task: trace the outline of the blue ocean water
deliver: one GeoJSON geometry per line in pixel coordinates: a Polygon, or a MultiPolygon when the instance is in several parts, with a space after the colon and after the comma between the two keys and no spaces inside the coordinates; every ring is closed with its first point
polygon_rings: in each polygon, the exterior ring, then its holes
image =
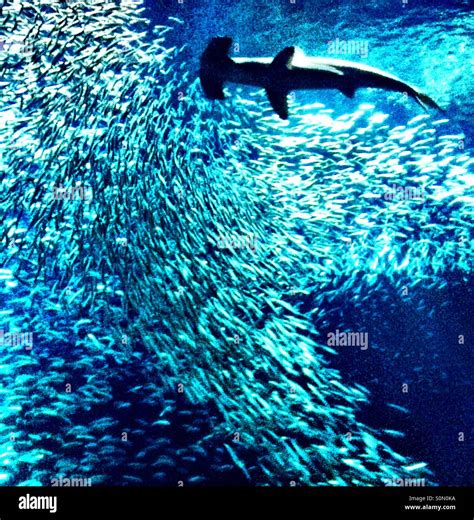
{"type": "Polygon", "coordinates": [[[67,6],[57,0],[41,6],[42,20],[35,19],[29,9],[11,8],[1,55],[2,247],[0,482],[9,485],[51,485],[61,478],[76,485],[261,485],[302,486],[471,485],[474,420],[472,397],[472,168],[472,2],[312,2],[148,1],[143,12],[134,0],[110,3],[84,0],[67,6]],[[277,118],[262,90],[228,84],[225,101],[207,101],[198,80],[199,58],[211,37],[230,35],[232,57],[272,57],[288,45],[298,45],[307,55],[358,61],[395,74],[429,94],[447,113],[427,113],[412,100],[396,93],[360,89],[352,100],[337,91],[303,91],[290,96],[290,120],[277,118]],[[28,52],[22,47],[24,34],[32,34],[28,52]]]}

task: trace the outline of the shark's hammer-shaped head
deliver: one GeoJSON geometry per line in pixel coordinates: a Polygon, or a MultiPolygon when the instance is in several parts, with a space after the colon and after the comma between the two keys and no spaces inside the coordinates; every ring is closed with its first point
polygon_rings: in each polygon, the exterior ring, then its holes
{"type": "Polygon", "coordinates": [[[215,37],[210,42],[200,58],[200,68],[199,75],[201,84],[205,94],[210,99],[224,99],[223,86],[224,79],[222,76],[225,71],[226,66],[231,65],[232,61],[228,56],[232,43],[231,37],[215,37]]]}
{"type": "Polygon", "coordinates": [[[225,98],[223,90],[224,82],[229,81],[242,84],[257,86],[265,88],[272,106],[282,119],[288,119],[287,89],[279,89],[278,85],[281,77],[290,67],[296,47],[286,47],[269,63],[265,64],[258,60],[248,60],[243,63],[237,63],[228,56],[233,40],[229,37],[215,37],[209,43],[201,57],[199,75],[203,90],[207,98],[213,100],[221,100],[225,98]]]}

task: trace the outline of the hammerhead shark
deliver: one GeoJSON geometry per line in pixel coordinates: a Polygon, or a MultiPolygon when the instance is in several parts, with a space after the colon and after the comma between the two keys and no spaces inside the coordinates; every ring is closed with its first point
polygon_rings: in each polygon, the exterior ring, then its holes
{"type": "Polygon", "coordinates": [[[272,107],[281,119],[288,119],[287,94],[293,90],[324,89],[336,89],[352,99],[357,88],[377,88],[404,93],[411,97],[424,108],[429,107],[442,111],[435,101],[415,87],[411,86],[395,76],[373,67],[360,63],[336,59],[307,57],[302,52],[296,53],[296,47],[286,47],[273,58],[237,58],[231,59],[228,55],[233,40],[228,37],[214,37],[201,56],[199,78],[206,97],[213,100],[225,98],[223,90],[224,83],[228,82],[264,88],[272,107]]]}

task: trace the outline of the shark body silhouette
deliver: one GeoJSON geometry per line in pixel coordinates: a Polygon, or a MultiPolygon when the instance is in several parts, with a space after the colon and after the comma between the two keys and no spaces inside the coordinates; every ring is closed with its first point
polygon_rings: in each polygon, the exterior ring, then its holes
{"type": "Polygon", "coordinates": [[[223,87],[225,82],[261,87],[265,89],[271,105],[280,118],[288,119],[287,94],[293,90],[322,89],[336,89],[352,99],[357,88],[377,88],[404,93],[411,97],[424,108],[429,107],[444,111],[429,96],[395,76],[373,67],[354,62],[336,59],[306,57],[301,54],[295,55],[296,47],[286,47],[274,58],[239,58],[231,59],[228,55],[233,40],[228,37],[216,37],[211,40],[201,57],[199,76],[202,87],[207,98],[212,99],[224,99],[223,87]]]}

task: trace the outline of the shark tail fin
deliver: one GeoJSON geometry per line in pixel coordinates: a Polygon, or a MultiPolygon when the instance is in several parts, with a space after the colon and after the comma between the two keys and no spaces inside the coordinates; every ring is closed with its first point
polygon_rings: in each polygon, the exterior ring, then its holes
{"type": "Polygon", "coordinates": [[[443,113],[446,113],[445,110],[440,107],[432,98],[420,91],[416,90],[414,90],[413,95],[414,99],[424,108],[429,107],[437,110],[443,113]]]}
{"type": "Polygon", "coordinates": [[[201,65],[199,73],[200,82],[206,96],[208,98],[212,100],[219,99],[221,100],[225,98],[223,90],[223,81],[215,77],[213,73],[214,66],[231,59],[228,56],[232,43],[232,39],[229,37],[216,37],[211,39],[207,47],[203,53],[200,60],[201,65]]]}

